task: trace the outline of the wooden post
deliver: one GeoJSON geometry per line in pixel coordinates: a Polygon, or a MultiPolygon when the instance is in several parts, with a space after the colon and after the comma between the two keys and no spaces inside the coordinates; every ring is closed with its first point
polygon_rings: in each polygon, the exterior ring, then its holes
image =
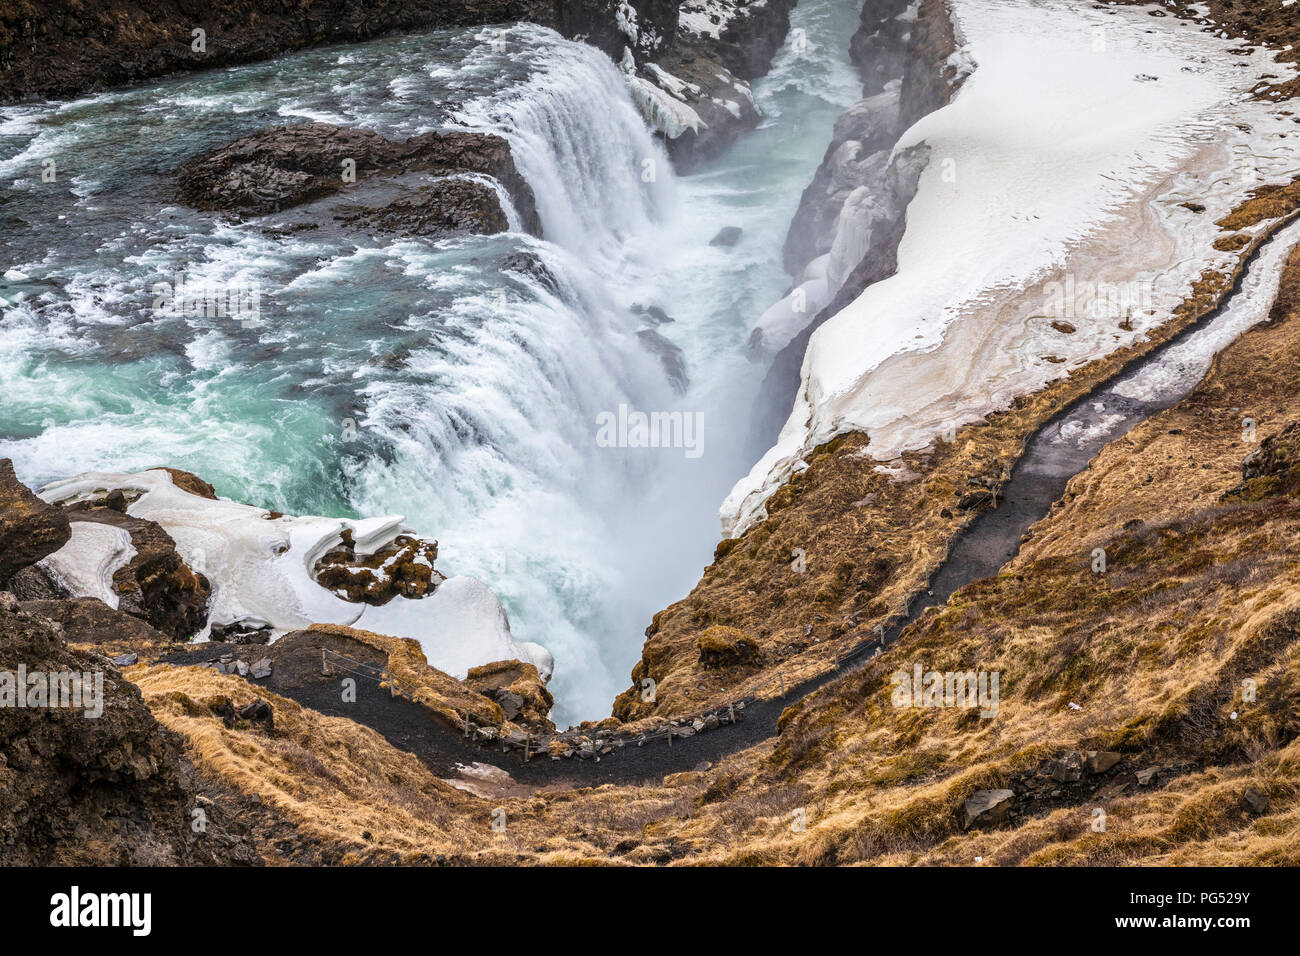
{"type": "Polygon", "coordinates": [[[470,720],[469,713],[467,710],[465,713],[465,724],[464,737],[468,739],[471,735],[470,726],[470,720]]]}
{"type": "Polygon", "coordinates": [[[779,671],[778,674],[780,681],[780,695],[783,700],[786,695],[785,685],[783,671],[779,671]]]}
{"type": "Polygon", "coordinates": [[[321,653],[321,660],[322,676],[329,676],[330,672],[327,660],[327,654],[326,650],[322,648],[321,653]]]}
{"type": "Polygon", "coordinates": [[[834,656],[834,667],[837,671],[840,665],[839,664],[838,651],[836,648],[833,652],[834,656]]]}
{"type": "Polygon", "coordinates": [[[730,723],[734,726],[735,720],[735,713],[734,702],[730,702],[728,706],[730,723]]]}
{"type": "Polygon", "coordinates": [[[531,735],[527,735],[526,738],[524,759],[526,764],[530,758],[531,742],[531,735]]]}

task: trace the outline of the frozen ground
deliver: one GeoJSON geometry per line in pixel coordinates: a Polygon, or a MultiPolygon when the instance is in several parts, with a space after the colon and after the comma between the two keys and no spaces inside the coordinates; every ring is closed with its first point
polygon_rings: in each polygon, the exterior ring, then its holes
{"type": "Polygon", "coordinates": [[[866,430],[874,457],[886,461],[991,412],[1104,354],[1131,343],[1165,320],[1206,268],[1229,268],[1237,256],[1212,249],[1219,220],[1257,184],[1290,180],[1300,169],[1297,127],[1279,106],[1248,98],[1262,74],[1283,72],[1267,52],[1228,54],[1245,46],[1173,17],[1153,18],[1144,7],[1084,8],[1058,0],[952,0],[962,57],[975,71],[950,105],[915,124],[895,149],[928,142],[932,156],[908,215],[896,276],[874,285],[814,334],[805,357],[794,408],[776,444],[734,488],[720,510],[724,533],[739,534],[763,517],[766,497],[802,467],[801,456],[840,432],[866,430]]]}
{"type": "MultiPolygon", "coordinates": [[[[208,578],[213,587],[208,628],[213,624],[271,628],[276,635],[318,623],[339,624],[419,641],[430,664],[462,679],[470,667],[506,659],[530,660],[548,678],[555,662],[541,646],[515,641],[504,609],[488,586],[465,575],[447,579],[431,595],[417,600],[399,596],[378,607],[344,601],[316,582],[309,573],[321,556],[341,543],[343,530],[351,531],[358,555],[374,553],[405,531],[403,516],[392,515],[358,520],[305,516],[274,516],[267,510],[230,501],[202,498],[176,487],[167,471],[150,470],[137,473],[91,472],[44,486],[39,493],[47,501],[65,502],[98,496],[111,489],[140,493],[128,508],[129,515],[157,522],[169,533],[185,563],[208,578]]],[[[95,596],[116,607],[111,575],[134,555],[128,534],[120,529],[74,520],[72,539],[46,561],[51,570],[78,596],[95,596]]]]}

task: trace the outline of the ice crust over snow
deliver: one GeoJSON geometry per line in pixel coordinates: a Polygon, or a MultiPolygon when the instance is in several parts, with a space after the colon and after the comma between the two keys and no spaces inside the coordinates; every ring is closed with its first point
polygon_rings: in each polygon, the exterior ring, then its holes
{"type": "Polygon", "coordinates": [[[1260,183],[1287,181],[1299,171],[1293,126],[1275,105],[1247,98],[1261,74],[1283,70],[1263,48],[1248,56],[1225,52],[1240,44],[1181,27],[1175,18],[1151,18],[1140,8],[1081,9],[1062,0],[951,0],[962,48],[955,59],[974,68],[950,105],[921,120],[902,137],[893,155],[924,142],[931,154],[908,212],[895,275],[874,285],[815,332],[805,355],[794,408],[775,445],[734,488],[719,510],[724,534],[738,535],[764,517],[765,499],[803,465],[802,456],[837,434],[860,429],[870,434],[872,455],[883,462],[1000,408],[1097,357],[1134,342],[1167,317],[1206,268],[1230,268],[1237,256],[1212,250],[1218,221],[1260,183]],[[1123,315],[1064,315],[1077,331],[1067,336],[1051,328],[1051,285],[1069,279],[1138,291],[1143,308],[1132,316],[1133,331],[1119,330],[1123,315]],[[1189,200],[1207,207],[1200,216],[1179,205],[1189,200]]]}
{"type": "Polygon", "coordinates": [[[119,598],[112,586],[113,575],[136,555],[129,533],[123,529],[95,522],[75,521],[70,524],[71,537],[64,546],[41,561],[40,565],[75,596],[98,598],[116,610],[119,606],[119,598]]]}
{"type": "MultiPolygon", "coordinates": [[[[178,488],[165,470],[132,473],[90,472],[43,486],[38,493],[47,502],[65,502],[97,496],[110,489],[141,493],[128,507],[129,515],[158,522],[174,540],[178,552],[190,567],[206,576],[213,586],[206,636],[212,624],[269,627],[278,635],[316,623],[348,625],[382,634],[417,639],[431,665],[462,679],[470,667],[508,658],[532,662],[549,677],[554,660],[539,644],[521,644],[512,636],[505,610],[487,585],[471,577],[450,577],[425,599],[396,597],[380,608],[344,601],[314,581],[309,572],[321,556],[341,543],[343,530],[351,530],[357,554],[372,554],[407,530],[399,514],[354,520],[311,516],[273,516],[265,509],[225,500],[206,499],[178,488]]],[[[45,562],[76,593],[98,597],[117,607],[110,578],[134,553],[127,531],[91,522],[73,521],[71,540],[45,562]]]]}

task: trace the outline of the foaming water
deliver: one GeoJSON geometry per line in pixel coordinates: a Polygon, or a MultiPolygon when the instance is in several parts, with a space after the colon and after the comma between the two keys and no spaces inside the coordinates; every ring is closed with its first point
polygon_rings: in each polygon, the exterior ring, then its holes
{"type": "Polygon", "coordinates": [[[402,513],[418,532],[440,539],[440,569],[482,578],[504,599],[517,639],[542,643],[556,655],[557,722],[604,716],[640,653],[642,630],[654,611],[684,594],[711,558],[717,501],[753,456],[740,439],[762,370],[743,359],[748,327],[787,285],[778,254],[790,215],[826,144],[834,117],[852,98],[843,61],[812,50],[841,44],[852,13],[824,18],[828,3],[805,3],[795,15],[809,20],[808,62],[785,50],[755,95],[769,116],[764,126],[700,173],[679,180],[637,116],[616,68],[597,51],[537,27],[438,32],[308,52],[65,103],[0,109],[0,173],[5,260],[28,278],[0,281],[0,295],[10,302],[0,326],[0,454],[14,458],[20,477],[33,484],[91,469],[129,470],[170,463],[203,474],[226,496],[295,513],[339,515],[402,513]],[[445,128],[483,128],[504,134],[536,195],[546,239],[514,233],[434,242],[417,238],[362,240],[327,225],[288,238],[172,205],[171,173],[186,158],[289,118],[323,119],[398,136],[445,128]],[[596,418],[621,407],[703,414],[703,456],[689,459],[682,449],[603,448],[596,444],[596,418]],[[153,286],[180,272],[197,284],[258,283],[262,292],[262,324],[152,311],[153,286]],[[690,386],[675,390],[636,307],[654,305],[675,319],[654,330],[682,355],[690,386]],[[742,225],[745,237],[734,250],[707,245],[721,225],[742,225]],[[46,158],[59,165],[57,184],[40,182],[46,158]]]}

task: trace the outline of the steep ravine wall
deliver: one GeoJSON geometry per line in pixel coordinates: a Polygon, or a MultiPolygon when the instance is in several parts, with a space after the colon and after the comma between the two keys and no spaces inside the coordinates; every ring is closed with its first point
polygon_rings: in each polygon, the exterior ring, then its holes
{"type": "MultiPolygon", "coordinates": [[[[794,630],[801,646],[836,639],[858,625],[858,614],[885,612],[891,574],[897,564],[884,547],[874,557],[842,562],[843,567],[816,569],[830,578],[794,571],[791,580],[804,582],[790,593],[775,595],[766,578],[800,559],[785,542],[811,550],[812,529],[818,528],[822,553],[836,553],[835,531],[827,531],[841,516],[880,493],[872,490],[884,478],[864,467],[865,474],[841,475],[820,486],[808,514],[799,518],[810,538],[776,532],[783,518],[765,523],[746,537],[747,550],[763,551],[761,570],[739,556],[725,560],[740,538],[720,543],[717,558],[690,596],[656,615],[647,632],[642,658],[632,672],[633,686],[615,701],[614,716],[625,721],[659,713],[684,713],[710,700],[712,692],[770,664],[774,651],[782,657],[797,650],[792,644],[773,649],[766,644],[794,630]],[[719,640],[736,625],[757,645],[757,654],[733,654],[732,666],[705,667],[701,635],[715,626],[713,640],[719,640]],[[830,605],[839,605],[845,593],[862,596],[851,623],[831,619],[830,605]],[[786,623],[780,606],[803,622],[809,608],[825,604],[810,623],[786,623]],[[750,627],[761,620],[763,634],[748,634],[750,627]],[[647,685],[656,688],[652,700],[645,699],[647,685]]],[[[871,243],[830,304],[816,314],[806,328],[775,356],[763,385],[755,420],[778,425],[788,416],[809,336],[870,284],[892,275],[905,225],[905,211],[926,156],[920,153],[890,166],[878,187],[891,194],[892,215],[875,224],[871,243]]],[[[924,114],[942,106],[963,78],[948,62],[958,46],[945,0],[922,0],[907,36],[906,69],[898,81],[898,118],[889,135],[892,141],[924,114]]],[[[832,145],[792,224],[792,234],[817,205],[827,206],[833,220],[844,197],[817,193],[828,166],[835,163],[844,139],[832,145]]],[[[889,0],[868,0],[859,35],[873,24],[892,23],[898,15],[889,0]]],[[[776,510],[798,493],[787,487],[773,496],[776,510]]],[[[866,443],[861,435],[831,442],[835,449],[866,443]]],[[[908,531],[906,520],[881,530],[881,536],[908,531]]],[[[805,249],[804,260],[817,253],[805,249]]],[[[845,131],[843,117],[836,130],[845,131]]]]}
{"type": "Polygon", "coordinates": [[[946,104],[965,77],[949,62],[957,44],[944,0],[866,0],[860,26],[851,43],[851,56],[864,77],[864,98],[840,116],[821,165],[803,195],[785,241],[783,256],[786,269],[796,278],[820,268],[827,278],[829,302],[772,358],[755,415],[756,446],[769,447],[788,416],[808,341],[814,331],[859,295],[867,285],[892,275],[907,210],[929,156],[924,145],[894,157],[891,152],[901,135],[919,119],[946,104]],[[888,77],[877,67],[883,63],[897,72],[888,77]],[[855,248],[865,249],[860,259],[847,253],[855,248]]]}

